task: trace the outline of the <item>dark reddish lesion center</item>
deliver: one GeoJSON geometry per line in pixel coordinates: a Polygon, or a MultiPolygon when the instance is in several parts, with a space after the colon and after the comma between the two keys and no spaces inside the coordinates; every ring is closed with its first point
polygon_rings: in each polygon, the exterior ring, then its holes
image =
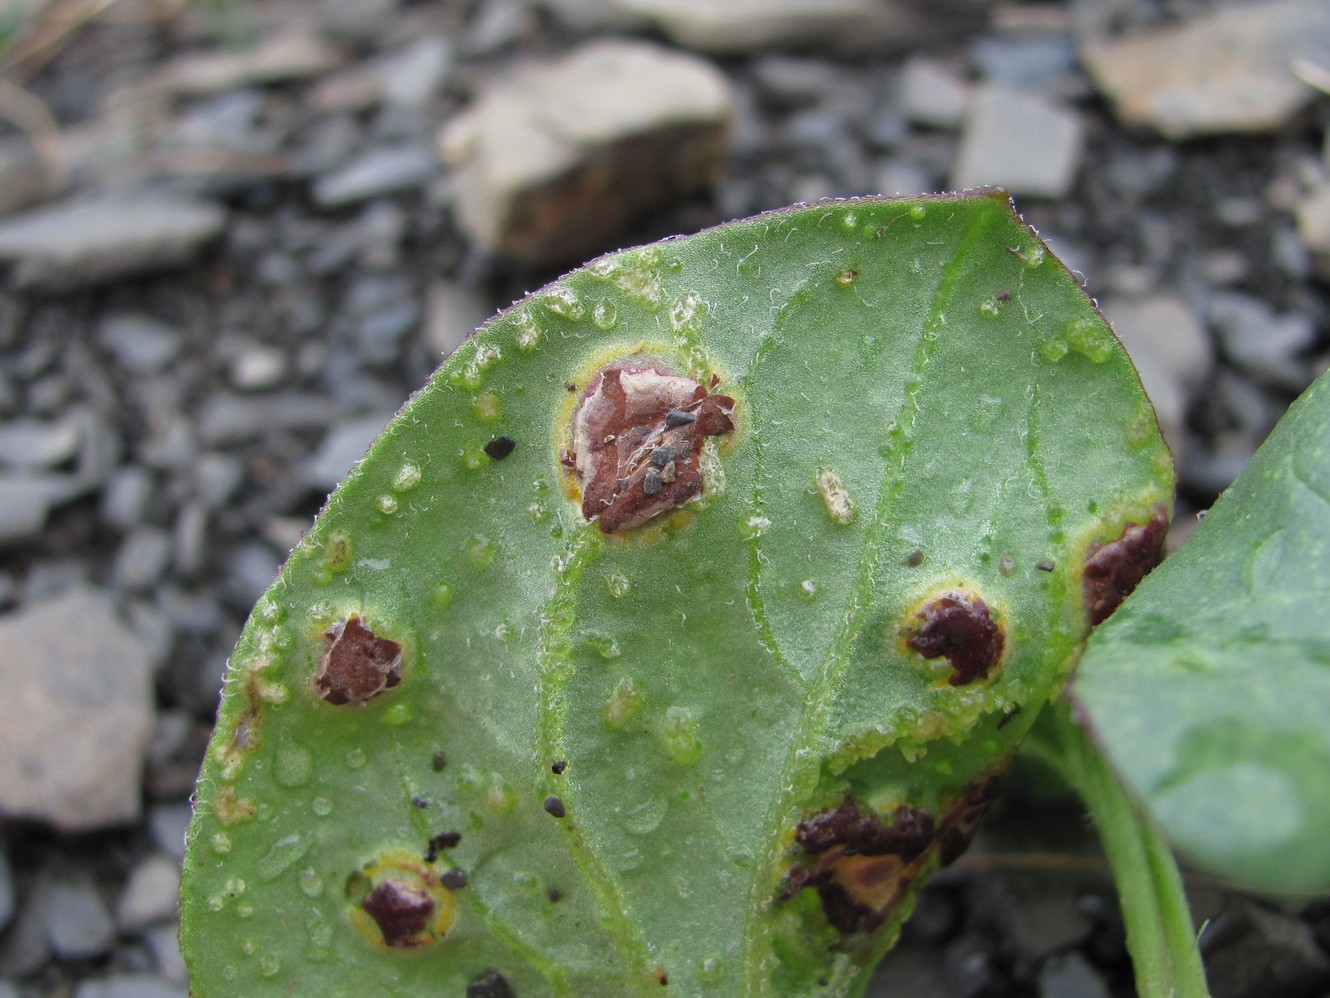
{"type": "Polygon", "coordinates": [[[704,487],[699,455],[705,437],[732,433],[734,399],[708,391],[719,383],[714,374],[708,387],[655,361],[643,358],[610,363],[596,372],[585,389],[572,416],[570,441],[562,460],[575,474],[582,492],[582,513],[606,534],[626,531],[701,496],[704,487]]]}
{"type": "Polygon", "coordinates": [[[1092,545],[1088,551],[1083,577],[1083,595],[1090,626],[1096,626],[1108,617],[1149,572],[1163,560],[1169,522],[1166,510],[1157,507],[1147,523],[1128,525],[1119,538],[1107,543],[1092,545]]]}
{"type": "Polygon", "coordinates": [[[362,704],[401,682],[401,659],[402,647],[400,643],[377,635],[364,624],[358,615],[353,614],[328,630],[325,635],[327,644],[314,676],[315,690],[325,702],[335,705],[362,704]]]}
{"type": "Polygon", "coordinates": [[[985,602],[975,595],[961,591],[944,593],[924,603],[904,630],[906,645],[926,658],[946,657],[953,671],[947,682],[953,686],[966,685],[977,680],[986,680],[1000,661],[1004,645],[1004,638],[1001,628],[992,618],[985,602]]]}

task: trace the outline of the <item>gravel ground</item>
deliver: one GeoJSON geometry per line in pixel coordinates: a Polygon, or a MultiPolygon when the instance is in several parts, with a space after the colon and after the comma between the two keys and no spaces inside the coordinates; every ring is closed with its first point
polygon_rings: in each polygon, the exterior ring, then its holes
{"type": "MultiPolygon", "coordinates": [[[[982,0],[682,3],[641,0],[339,0],[194,4],[170,0],[8,2],[0,8],[0,467],[0,965],[0,995],[184,996],[188,988],[176,945],[175,898],[189,798],[226,661],[246,614],[331,488],[443,354],[488,314],[593,253],[802,200],[990,184],[1008,186],[1027,217],[1089,284],[1139,365],[1178,459],[1182,484],[1175,540],[1234,476],[1286,406],[1330,359],[1330,14],[1321,0],[1216,5],[1198,0],[989,3],[982,0]],[[578,197],[590,191],[597,211],[578,216],[578,197]]],[[[877,996],[1132,995],[1112,887],[1078,810],[1030,792],[1004,801],[967,858],[935,879],[872,990],[877,996]]],[[[1192,895],[1216,997],[1330,995],[1330,905],[1246,899],[1196,879],[1192,895]]]]}

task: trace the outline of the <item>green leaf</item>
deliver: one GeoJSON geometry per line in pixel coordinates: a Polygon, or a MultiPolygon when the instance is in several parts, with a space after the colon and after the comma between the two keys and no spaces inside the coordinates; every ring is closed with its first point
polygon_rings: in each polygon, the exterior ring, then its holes
{"type": "Polygon", "coordinates": [[[1330,890],[1330,723],[1330,628],[1325,611],[1330,579],[1330,382],[1323,375],[1293,407],[1181,548],[1153,573],[1093,637],[1072,689],[1111,763],[1180,853],[1201,868],[1256,890],[1309,893],[1330,890]]]}
{"type": "Polygon", "coordinates": [[[1159,518],[1171,501],[1172,467],[1131,365],[1081,289],[996,192],[915,200],[872,199],[799,207],[604,258],[525,299],[481,328],[410,402],[334,496],[254,612],[230,665],[216,732],[202,775],[183,888],[183,944],[197,997],[295,993],[501,994],[604,996],[662,993],[732,995],[856,993],[913,904],[912,885],[963,847],[1021,736],[1061,685],[1089,629],[1082,573],[1087,550],[1159,518]],[[678,453],[631,453],[636,433],[678,453]]]}

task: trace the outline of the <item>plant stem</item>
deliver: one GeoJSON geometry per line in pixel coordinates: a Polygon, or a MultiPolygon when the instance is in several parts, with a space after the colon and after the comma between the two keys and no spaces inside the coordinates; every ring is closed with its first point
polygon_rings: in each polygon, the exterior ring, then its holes
{"type": "Polygon", "coordinates": [[[1170,849],[1130,799],[1103,757],[1072,718],[1067,702],[1058,701],[1043,712],[1032,735],[1033,747],[1061,772],[1085,802],[1094,821],[1117,886],[1139,996],[1143,998],[1205,998],[1209,992],[1179,871],[1170,849]]]}

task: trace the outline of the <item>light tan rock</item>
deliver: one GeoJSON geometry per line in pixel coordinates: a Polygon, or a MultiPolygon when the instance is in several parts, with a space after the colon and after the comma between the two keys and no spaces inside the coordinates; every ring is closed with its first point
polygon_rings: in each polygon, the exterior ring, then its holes
{"type": "Polygon", "coordinates": [[[1294,72],[1300,59],[1316,66],[1330,63],[1330,5],[1323,0],[1251,0],[1195,17],[1179,25],[1113,40],[1092,40],[1082,47],[1082,58],[1099,88],[1107,93],[1123,121],[1150,127],[1174,141],[1207,134],[1270,132],[1281,127],[1310,103],[1317,91],[1294,72]]]}
{"type": "Polygon", "coordinates": [[[1330,280],[1330,182],[1326,182],[1305,199],[1297,208],[1298,233],[1303,244],[1311,254],[1318,273],[1323,279],[1330,280]]]}
{"type": "Polygon", "coordinates": [[[242,86],[308,79],[322,75],[338,67],[345,59],[340,50],[312,34],[297,29],[273,35],[253,48],[189,54],[173,58],[154,74],[150,83],[165,90],[185,96],[197,96],[217,93],[242,86]]]}
{"type": "Polygon", "coordinates": [[[1068,193],[1074,180],[1083,142],[1083,127],[1075,111],[1035,93],[994,84],[977,86],[969,106],[951,182],[958,190],[990,185],[1004,188],[1017,197],[1061,198],[1068,193]]]}
{"type": "Polygon", "coordinates": [[[610,41],[588,44],[560,61],[524,69],[486,93],[440,135],[440,155],[455,170],[456,214],[467,235],[485,250],[528,263],[564,262],[605,247],[635,216],[711,184],[726,160],[731,98],[725,76],[704,60],[645,43],[610,41]]]}
{"type": "Polygon", "coordinates": [[[623,17],[640,19],[659,28],[678,43],[698,51],[716,54],[734,54],[760,52],[783,47],[824,47],[861,52],[920,47],[931,42],[955,38],[957,32],[982,26],[992,0],[614,0],[613,7],[623,17]]]}
{"type": "Polygon", "coordinates": [[[141,809],[141,770],[152,731],[154,714],[150,651],[116,616],[106,595],[83,587],[0,618],[0,813],[3,817],[46,822],[65,832],[84,831],[136,821],[141,809]]]}

